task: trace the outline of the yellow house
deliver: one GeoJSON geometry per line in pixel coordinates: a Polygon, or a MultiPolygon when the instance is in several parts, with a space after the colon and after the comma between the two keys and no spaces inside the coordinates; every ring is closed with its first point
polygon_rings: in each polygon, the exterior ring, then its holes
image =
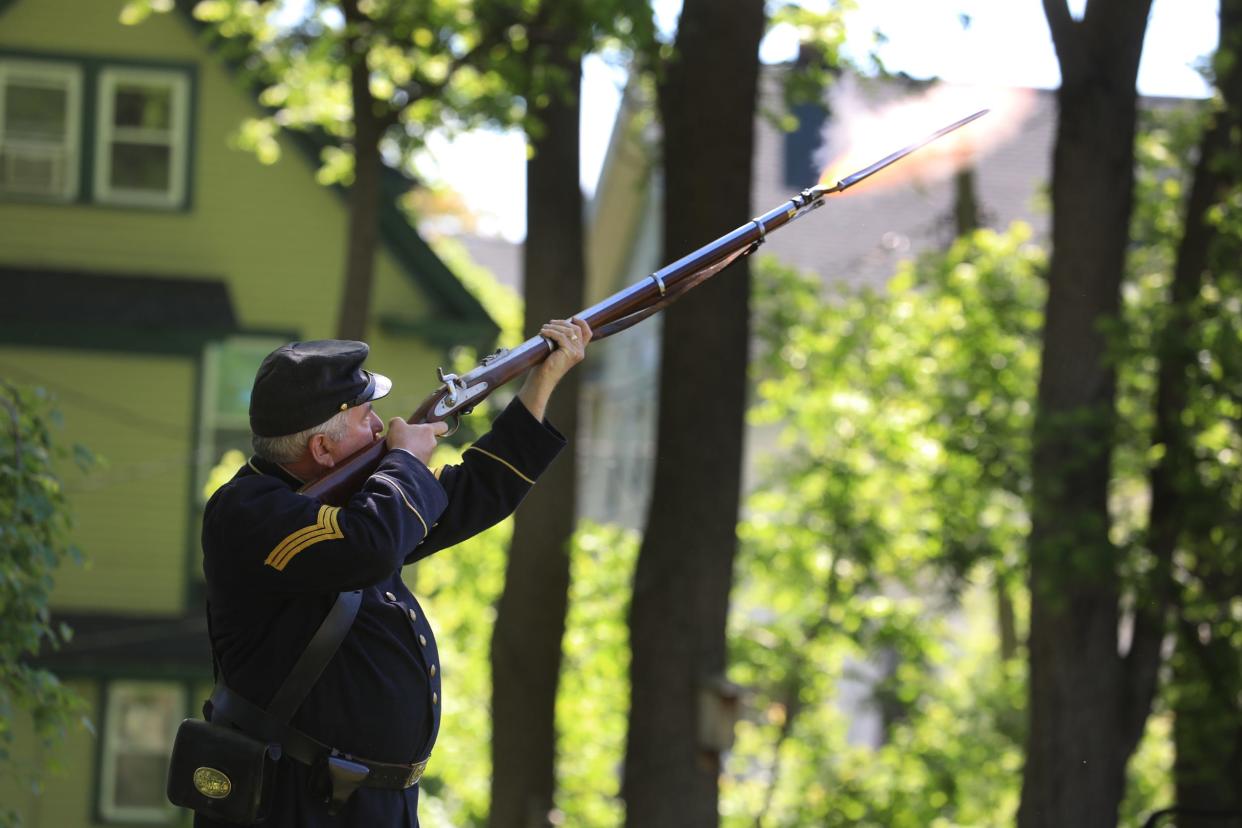
{"type": "MultiPolygon", "coordinates": [[[[207,475],[228,448],[247,448],[247,392],[260,358],[282,341],[332,336],[342,294],[347,209],[341,193],[316,184],[317,148],[307,139],[282,134],[280,161],[266,166],[230,143],[243,120],[262,114],[252,91],[213,50],[185,4],[133,27],[118,22],[124,0],[0,0],[0,378],[51,389],[64,416],[63,440],[81,443],[106,461],[86,477],[65,472],[76,519],[75,539],[88,561],[58,572],[52,610],[76,630],[72,644],[45,661],[86,699],[96,733],[75,730],[55,757],[40,756],[27,724],[15,721],[19,765],[31,767],[53,757],[61,767],[37,793],[19,780],[0,779],[0,806],[16,809],[35,828],[187,823],[187,815],[168,806],[163,794],[165,759],[178,721],[193,714],[210,688],[211,669],[203,622],[198,516],[207,475]]],[[[394,200],[409,183],[393,171],[387,179],[368,338],[374,364],[395,380],[381,414],[408,414],[433,386],[433,372],[451,343],[489,344],[497,331],[492,320],[411,227],[394,200]]]]}

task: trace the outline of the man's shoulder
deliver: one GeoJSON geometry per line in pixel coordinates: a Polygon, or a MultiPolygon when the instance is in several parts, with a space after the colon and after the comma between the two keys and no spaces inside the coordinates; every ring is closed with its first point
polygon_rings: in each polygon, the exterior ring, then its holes
{"type": "Polygon", "coordinates": [[[248,513],[269,514],[282,503],[305,498],[283,481],[269,475],[258,473],[247,473],[243,471],[223,485],[212,494],[204,508],[204,522],[244,520],[248,513]]]}
{"type": "Polygon", "coordinates": [[[290,488],[271,476],[255,472],[247,466],[240,469],[238,473],[217,489],[208,500],[209,507],[214,503],[228,502],[255,492],[263,492],[279,487],[286,489],[290,488]]]}

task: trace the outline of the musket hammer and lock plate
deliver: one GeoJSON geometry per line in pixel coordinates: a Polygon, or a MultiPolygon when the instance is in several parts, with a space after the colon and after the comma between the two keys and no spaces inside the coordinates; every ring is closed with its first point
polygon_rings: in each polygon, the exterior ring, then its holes
{"type": "MultiPolygon", "coordinates": [[[[445,374],[442,368],[437,368],[437,376],[442,383],[446,394],[436,404],[432,412],[434,416],[442,418],[453,416],[455,420],[450,431],[441,436],[448,436],[454,433],[460,425],[460,416],[470,414],[474,406],[467,407],[462,405],[473,399],[482,397],[488,388],[488,382],[478,382],[467,386],[465,379],[454,374],[445,374]]],[[[498,358],[500,353],[491,355],[493,359],[498,358]]]]}

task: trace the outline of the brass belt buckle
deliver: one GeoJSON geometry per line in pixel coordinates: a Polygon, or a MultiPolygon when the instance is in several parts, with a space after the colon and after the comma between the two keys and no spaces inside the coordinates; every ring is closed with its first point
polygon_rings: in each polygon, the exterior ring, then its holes
{"type": "Polygon", "coordinates": [[[409,774],[403,787],[408,789],[419,782],[427,766],[427,760],[424,760],[411,766],[409,774]]]}

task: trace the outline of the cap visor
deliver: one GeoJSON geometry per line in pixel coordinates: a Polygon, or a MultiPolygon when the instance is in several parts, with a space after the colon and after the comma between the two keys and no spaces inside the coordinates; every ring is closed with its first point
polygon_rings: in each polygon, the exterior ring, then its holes
{"type": "Polygon", "coordinates": [[[374,387],[373,391],[366,401],[373,401],[387,396],[391,390],[392,382],[388,377],[371,371],[374,382],[374,387]]]}

